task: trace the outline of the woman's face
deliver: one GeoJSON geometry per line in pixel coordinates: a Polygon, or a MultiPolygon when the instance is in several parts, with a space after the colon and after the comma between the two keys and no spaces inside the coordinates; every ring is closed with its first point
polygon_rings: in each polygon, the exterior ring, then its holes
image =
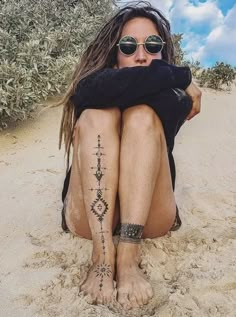
{"type": "MultiPolygon", "coordinates": [[[[142,42],[142,44],[149,35],[160,35],[156,28],[155,24],[147,18],[142,17],[138,17],[128,21],[124,26],[121,34],[121,38],[127,35],[133,36],[139,43],[142,42]]],[[[129,56],[123,55],[118,49],[117,58],[117,63],[116,67],[119,68],[127,67],[142,66],[148,66],[153,59],[162,59],[162,55],[161,52],[154,54],[149,54],[145,49],[143,45],[139,45],[136,51],[133,55],[129,56]]]]}

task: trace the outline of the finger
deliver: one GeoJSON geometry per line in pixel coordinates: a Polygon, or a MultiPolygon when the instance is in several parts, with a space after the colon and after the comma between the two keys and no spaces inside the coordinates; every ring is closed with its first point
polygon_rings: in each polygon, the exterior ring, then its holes
{"type": "Polygon", "coordinates": [[[200,98],[196,98],[193,102],[193,104],[195,111],[200,112],[201,106],[201,99],[200,98]]]}
{"type": "Polygon", "coordinates": [[[196,102],[195,104],[194,102],[193,107],[191,111],[187,117],[186,116],[186,120],[190,120],[191,119],[200,112],[199,108],[200,107],[196,105],[196,102]]]}
{"type": "Polygon", "coordinates": [[[200,110],[195,108],[193,112],[190,117],[190,119],[194,117],[195,116],[200,113],[200,110]]]}
{"type": "Polygon", "coordinates": [[[194,114],[190,116],[185,120],[189,120],[188,121],[192,119],[196,114],[194,114]]]}
{"type": "Polygon", "coordinates": [[[188,116],[187,115],[186,120],[190,120],[193,116],[194,118],[195,112],[195,111],[196,110],[192,109],[188,116]]]}

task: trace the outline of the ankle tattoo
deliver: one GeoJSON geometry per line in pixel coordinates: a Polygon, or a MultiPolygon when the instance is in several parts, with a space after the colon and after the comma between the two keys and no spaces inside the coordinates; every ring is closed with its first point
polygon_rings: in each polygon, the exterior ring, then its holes
{"type": "Polygon", "coordinates": [[[141,242],[142,233],[143,233],[144,226],[142,225],[135,224],[123,223],[121,226],[120,241],[123,242],[136,243],[136,244],[141,242]]]}

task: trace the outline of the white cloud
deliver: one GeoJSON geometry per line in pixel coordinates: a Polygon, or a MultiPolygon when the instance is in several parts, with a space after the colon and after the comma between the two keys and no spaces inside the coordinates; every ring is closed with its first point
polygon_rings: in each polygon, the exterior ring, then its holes
{"type": "MultiPolygon", "coordinates": [[[[197,0],[195,4],[192,3],[188,0],[146,0],[149,2],[155,7],[163,12],[166,16],[168,18],[172,19],[176,21],[187,20],[189,24],[193,24],[205,22],[210,23],[218,23],[223,17],[221,10],[217,6],[216,1],[212,0],[208,0],[204,3],[197,0]]],[[[136,1],[129,0],[131,1],[121,0],[123,1],[119,1],[122,5],[131,3],[136,1]]]]}
{"type": "Polygon", "coordinates": [[[192,54],[194,58],[198,59],[203,62],[209,60],[209,58],[220,61],[224,61],[234,65],[236,65],[236,4],[227,14],[224,19],[222,24],[214,28],[210,33],[206,39],[205,44],[203,45],[197,50],[192,54]]]}
{"type": "Polygon", "coordinates": [[[196,26],[200,25],[205,24],[213,26],[217,25],[221,23],[223,19],[223,15],[221,11],[217,6],[216,1],[211,0],[207,0],[205,3],[197,1],[196,0],[195,4],[190,2],[187,0],[179,0],[174,2],[174,6],[172,8],[170,12],[171,21],[177,24],[181,24],[185,21],[184,26],[191,28],[191,26],[196,26]]]}
{"type": "Polygon", "coordinates": [[[163,12],[167,18],[169,17],[169,13],[172,6],[174,2],[174,0],[149,0],[150,3],[155,7],[163,12]]]}
{"type": "Polygon", "coordinates": [[[184,51],[188,54],[199,49],[199,45],[200,47],[203,40],[203,36],[201,34],[197,34],[193,32],[189,31],[190,32],[184,33],[184,40],[185,44],[184,47],[184,51]]]}

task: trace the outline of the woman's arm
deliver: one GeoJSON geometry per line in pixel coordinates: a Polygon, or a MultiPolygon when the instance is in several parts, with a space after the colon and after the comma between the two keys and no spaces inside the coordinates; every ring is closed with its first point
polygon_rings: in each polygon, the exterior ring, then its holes
{"type": "Polygon", "coordinates": [[[138,104],[140,100],[147,96],[152,95],[168,88],[180,88],[184,90],[188,87],[192,79],[191,72],[189,67],[180,67],[166,63],[166,61],[154,59],[149,66],[143,66],[127,67],[120,69],[107,68],[97,71],[83,79],[79,84],[74,95],[70,97],[76,108],[80,110],[88,108],[105,108],[114,106],[123,108],[127,106],[138,104]]]}

